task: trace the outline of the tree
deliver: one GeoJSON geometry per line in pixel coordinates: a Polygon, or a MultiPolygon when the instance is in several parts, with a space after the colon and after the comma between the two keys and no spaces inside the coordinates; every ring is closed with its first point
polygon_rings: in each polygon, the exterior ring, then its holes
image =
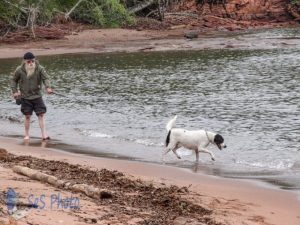
{"type": "Polygon", "coordinates": [[[134,23],[134,18],[127,10],[125,5],[118,0],[0,0],[0,30],[6,29],[8,30],[12,29],[23,28],[29,29],[33,37],[35,38],[35,26],[44,26],[50,24],[56,16],[63,16],[68,20],[72,19],[81,22],[97,25],[103,27],[117,27],[126,24],[130,24],[134,23]]]}

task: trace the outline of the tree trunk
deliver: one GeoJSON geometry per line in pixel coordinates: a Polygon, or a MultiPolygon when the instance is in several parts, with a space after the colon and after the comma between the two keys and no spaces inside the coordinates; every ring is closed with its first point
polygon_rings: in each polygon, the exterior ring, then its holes
{"type": "Polygon", "coordinates": [[[158,10],[159,20],[162,21],[163,21],[164,17],[164,12],[163,5],[165,4],[162,4],[162,0],[158,0],[158,10]]]}
{"type": "Polygon", "coordinates": [[[156,2],[156,0],[145,0],[145,1],[139,4],[138,5],[131,8],[129,10],[130,13],[136,13],[143,10],[144,9],[150,6],[156,2]]]}
{"type": "Polygon", "coordinates": [[[28,20],[28,24],[27,22],[29,29],[30,29],[34,39],[36,38],[35,32],[34,29],[35,24],[36,20],[37,14],[38,9],[36,8],[30,8],[29,11],[28,20]]]}

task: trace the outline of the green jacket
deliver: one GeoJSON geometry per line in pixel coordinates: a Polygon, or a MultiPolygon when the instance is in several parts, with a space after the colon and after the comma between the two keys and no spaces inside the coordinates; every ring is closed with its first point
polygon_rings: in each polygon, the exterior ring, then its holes
{"type": "Polygon", "coordinates": [[[21,98],[29,99],[30,100],[42,97],[42,91],[41,93],[42,83],[43,83],[46,88],[50,87],[50,84],[48,76],[43,66],[41,66],[36,60],[36,68],[34,73],[32,76],[28,77],[27,76],[24,63],[21,64],[23,65],[18,66],[11,79],[11,89],[13,93],[19,92],[18,91],[18,87],[21,93],[21,98]]]}

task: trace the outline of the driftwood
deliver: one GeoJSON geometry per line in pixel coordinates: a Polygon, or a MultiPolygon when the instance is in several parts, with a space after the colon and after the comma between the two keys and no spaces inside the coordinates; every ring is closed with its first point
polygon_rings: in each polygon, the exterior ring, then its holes
{"type": "Polygon", "coordinates": [[[60,180],[54,176],[49,175],[36,170],[31,169],[27,167],[18,166],[14,166],[13,169],[14,172],[19,174],[24,175],[32,179],[40,181],[45,182],[59,188],[61,188],[69,190],[76,192],[82,193],[92,198],[97,199],[110,198],[112,197],[112,193],[106,190],[93,187],[93,186],[85,184],[75,184],[71,182],[60,180]]]}
{"type": "Polygon", "coordinates": [[[156,3],[156,0],[145,0],[145,1],[129,9],[129,12],[132,13],[136,13],[143,10],[144,9],[150,6],[155,3],[156,3]]]}

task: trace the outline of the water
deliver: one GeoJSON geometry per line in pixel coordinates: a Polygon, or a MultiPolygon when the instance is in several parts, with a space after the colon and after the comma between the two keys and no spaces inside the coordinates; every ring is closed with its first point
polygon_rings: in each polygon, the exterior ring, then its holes
{"type": "MultiPolygon", "coordinates": [[[[48,147],[54,147],[73,152],[91,154],[96,156],[115,157],[159,163],[166,135],[165,125],[174,115],[178,115],[176,126],[188,129],[204,129],[220,133],[225,139],[228,148],[220,152],[213,146],[209,147],[215,154],[216,162],[211,162],[209,155],[200,154],[200,171],[226,177],[248,178],[261,179],[286,189],[300,189],[300,119],[299,115],[300,95],[299,47],[292,48],[249,50],[219,50],[149,53],[87,55],[71,55],[39,57],[41,64],[45,66],[51,77],[54,90],[67,97],[57,95],[45,96],[48,112],[46,118],[48,134],[54,139],[48,143],[48,147]]],[[[20,62],[20,60],[0,60],[0,101],[1,105],[0,118],[0,136],[23,138],[23,117],[19,110],[19,106],[15,105],[10,97],[9,76],[20,62]]],[[[166,156],[167,164],[194,169],[195,153],[183,149],[178,152],[184,159],[178,160],[171,152],[166,156]]],[[[260,38],[261,36],[273,38],[291,38],[300,36],[300,31],[288,31],[275,30],[258,33],[241,35],[245,38],[260,38]]],[[[31,133],[35,138],[40,136],[37,120],[33,117],[31,133]]],[[[40,145],[40,140],[32,140],[32,145],[40,145]]]]}

